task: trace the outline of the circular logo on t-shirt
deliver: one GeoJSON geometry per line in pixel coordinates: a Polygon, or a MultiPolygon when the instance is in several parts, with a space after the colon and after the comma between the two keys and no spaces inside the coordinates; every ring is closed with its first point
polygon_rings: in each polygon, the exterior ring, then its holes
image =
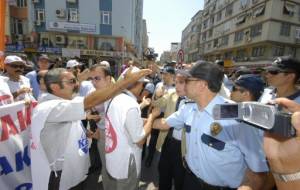
{"type": "Polygon", "coordinates": [[[106,137],[105,138],[105,151],[106,153],[110,153],[114,151],[117,145],[117,136],[115,131],[108,117],[106,116],[105,115],[106,120],[105,133],[106,137]]]}

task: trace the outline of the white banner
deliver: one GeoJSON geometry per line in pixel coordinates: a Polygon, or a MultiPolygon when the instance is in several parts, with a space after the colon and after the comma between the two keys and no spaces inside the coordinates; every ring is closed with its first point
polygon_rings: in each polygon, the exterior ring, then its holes
{"type": "Polygon", "coordinates": [[[0,188],[4,190],[4,189],[15,190],[28,190],[32,189],[31,171],[30,166],[31,166],[30,151],[29,142],[30,144],[30,130],[32,106],[25,106],[24,101],[11,104],[0,106],[0,188]]]}

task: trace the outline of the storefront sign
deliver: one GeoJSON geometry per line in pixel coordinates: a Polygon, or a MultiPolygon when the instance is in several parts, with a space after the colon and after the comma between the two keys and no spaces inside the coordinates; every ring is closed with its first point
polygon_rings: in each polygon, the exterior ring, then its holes
{"type": "Polygon", "coordinates": [[[75,31],[79,31],[81,33],[87,33],[91,34],[96,33],[96,25],[94,24],[85,24],[79,23],[61,22],[54,22],[52,21],[48,23],[47,28],[48,29],[53,30],[57,30],[62,31],[60,30],[66,31],[71,30],[75,31]]]}

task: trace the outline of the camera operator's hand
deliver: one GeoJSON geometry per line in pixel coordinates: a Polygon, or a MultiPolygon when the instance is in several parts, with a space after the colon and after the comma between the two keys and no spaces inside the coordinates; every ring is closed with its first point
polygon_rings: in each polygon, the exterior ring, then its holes
{"type": "MultiPolygon", "coordinates": [[[[281,174],[291,174],[296,173],[300,171],[300,159],[299,161],[300,155],[300,105],[293,101],[289,100],[285,98],[280,98],[275,100],[276,103],[284,107],[289,111],[294,112],[292,116],[292,124],[296,130],[297,136],[293,138],[286,139],[267,132],[265,132],[264,143],[264,147],[265,153],[270,165],[270,171],[281,174]]],[[[279,189],[286,189],[295,188],[300,189],[300,180],[292,181],[288,183],[285,183],[281,181],[276,180],[277,185],[279,189]]]]}

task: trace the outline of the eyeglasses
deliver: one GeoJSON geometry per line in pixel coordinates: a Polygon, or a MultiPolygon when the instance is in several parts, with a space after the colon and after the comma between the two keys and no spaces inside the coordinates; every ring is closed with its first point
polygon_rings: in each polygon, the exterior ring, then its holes
{"type": "Polygon", "coordinates": [[[102,80],[102,77],[98,76],[94,76],[96,77],[89,77],[89,80],[94,81],[98,81],[102,80]]]}
{"type": "Polygon", "coordinates": [[[24,69],[24,65],[18,65],[10,64],[9,67],[17,69],[17,68],[24,69]]]}
{"type": "Polygon", "coordinates": [[[60,82],[65,82],[69,84],[76,84],[77,83],[77,79],[75,78],[67,80],[63,80],[60,82]]]}
{"type": "Polygon", "coordinates": [[[236,87],[237,86],[233,86],[232,88],[232,92],[238,91],[243,92],[245,91],[245,89],[236,87]]]}

